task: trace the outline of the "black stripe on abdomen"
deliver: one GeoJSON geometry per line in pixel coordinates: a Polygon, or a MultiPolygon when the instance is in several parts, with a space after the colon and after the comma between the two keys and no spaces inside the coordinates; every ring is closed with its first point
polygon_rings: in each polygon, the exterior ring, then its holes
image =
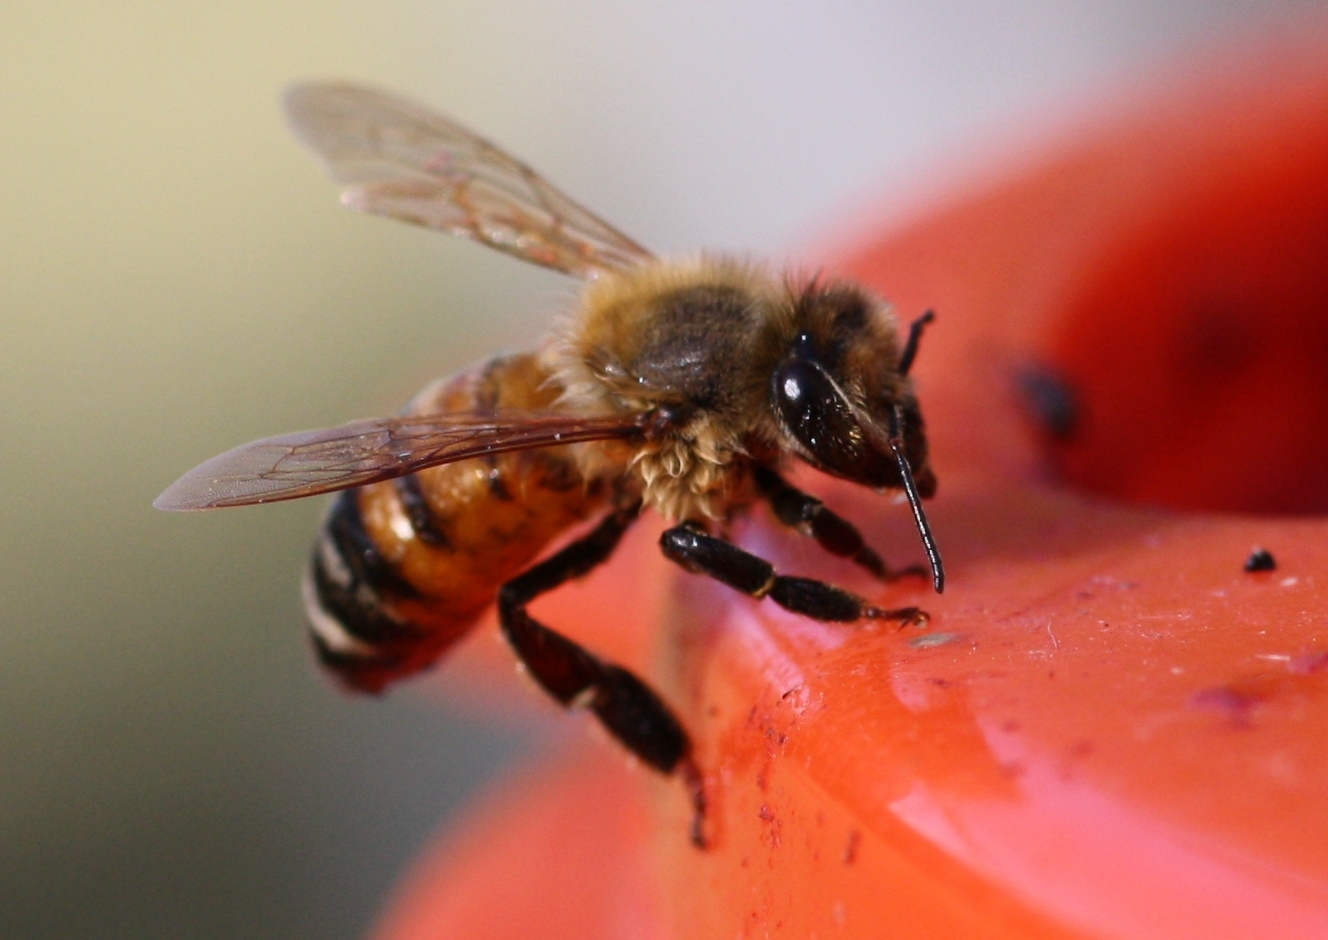
{"type": "Polygon", "coordinates": [[[355,492],[348,491],[339,496],[327,518],[309,566],[303,590],[308,625],[320,661],[353,688],[377,692],[393,677],[394,670],[406,657],[406,651],[420,641],[422,631],[413,624],[390,614],[387,603],[393,599],[419,598],[421,594],[384,560],[366,531],[355,492]]]}
{"type": "Polygon", "coordinates": [[[340,583],[329,571],[330,566],[326,554],[330,546],[321,543],[315,551],[310,567],[314,598],[323,612],[336,620],[349,636],[363,644],[375,646],[406,641],[418,634],[413,626],[388,614],[384,609],[382,596],[363,583],[340,583]]]}
{"type": "Polygon", "coordinates": [[[422,542],[437,548],[451,548],[452,544],[443,526],[428,502],[422,490],[418,475],[412,474],[399,478],[395,481],[398,497],[416,535],[422,542]]]}
{"type": "Polygon", "coordinates": [[[348,490],[340,494],[325,522],[323,536],[335,548],[336,554],[346,565],[350,586],[357,588],[365,587],[379,597],[403,599],[420,599],[421,593],[396,570],[381,554],[366,529],[356,490],[348,490]]]}

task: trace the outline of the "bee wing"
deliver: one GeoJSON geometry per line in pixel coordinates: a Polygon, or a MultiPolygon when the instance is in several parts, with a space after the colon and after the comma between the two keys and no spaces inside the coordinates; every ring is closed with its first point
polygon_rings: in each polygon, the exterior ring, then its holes
{"type": "Polygon", "coordinates": [[[292,87],[285,96],[286,113],[296,134],[322,160],[335,180],[347,184],[341,199],[350,207],[466,237],[531,262],[585,278],[650,260],[651,253],[561,193],[527,165],[446,118],[395,95],[349,84],[305,84],[292,87]]]}
{"type": "Polygon", "coordinates": [[[488,454],[589,441],[631,437],[641,432],[640,423],[625,417],[582,417],[544,413],[471,414],[461,413],[362,420],[334,428],[290,433],[242,445],[207,461],[186,473],[155,500],[155,508],[175,511],[237,506],[300,498],[399,477],[434,466],[488,454]]]}

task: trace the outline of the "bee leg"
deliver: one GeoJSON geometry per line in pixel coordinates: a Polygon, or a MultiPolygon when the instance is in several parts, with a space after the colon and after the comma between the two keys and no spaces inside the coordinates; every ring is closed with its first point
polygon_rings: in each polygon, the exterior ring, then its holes
{"type": "Polygon", "coordinates": [[[884,581],[906,576],[928,576],[928,571],[924,567],[915,565],[892,572],[876,552],[866,544],[855,526],[829,509],[818,499],[795,488],[773,469],[758,464],[753,471],[754,481],[760,494],[768,502],[778,521],[814,538],[823,549],[834,555],[847,558],[884,581]]]}
{"type": "Polygon", "coordinates": [[[877,608],[850,592],[818,580],[779,575],[772,564],[724,540],[711,536],[695,523],[685,523],[665,531],[661,537],[661,547],[665,556],[689,571],[705,575],[758,599],[768,597],[783,608],[819,621],[848,622],[864,619],[893,620],[903,623],[924,623],[928,615],[916,607],[889,609],[877,608]]]}
{"type": "Polygon", "coordinates": [[[680,722],[659,696],[631,672],[600,659],[581,646],[533,619],[525,608],[535,598],[576,577],[582,576],[608,559],[640,511],[640,502],[610,513],[594,530],[502,586],[497,605],[503,633],[518,657],[541,687],[566,707],[582,705],[590,708],[609,732],[642,761],[665,774],[680,770],[689,789],[696,813],[693,828],[693,840],[702,845],[701,824],[704,814],[704,800],[699,775],[690,759],[690,741],[680,722]]]}

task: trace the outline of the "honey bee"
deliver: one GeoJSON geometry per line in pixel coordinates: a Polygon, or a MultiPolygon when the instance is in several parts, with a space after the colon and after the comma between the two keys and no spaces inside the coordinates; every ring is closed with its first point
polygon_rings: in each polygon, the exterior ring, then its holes
{"type": "Polygon", "coordinates": [[[760,265],[722,255],[663,261],[558,191],[528,166],[444,117],[390,94],[342,83],[293,87],[285,101],[291,126],[341,184],[346,205],[466,237],[519,258],[584,279],[577,309],[533,351],[499,355],[422,390],[398,416],[273,437],[238,447],[193,469],[164,492],[154,504],[164,510],[189,510],[263,503],[337,491],[303,583],[303,596],[316,655],[348,688],[370,692],[432,666],[496,600],[502,632],[531,676],[563,706],[587,706],[625,747],[659,772],[684,771],[702,808],[688,734],[668,706],[642,680],[534,619],[526,609],[534,598],[604,563],[641,511],[652,508],[672,524],[660,538],[664,555],[684,568],[818,621],[921,620],[919,608],[882,609],[835,585],[788,575],[721,537],[725,522],[756,502],[767,502],[776,518],[884,580],[925,570],[890,571],[852,524],[785,480],[782,472],[793,457],[825,473],[873,488],[903,490],[928,557],[935,591],[943,590],[944,571],[920,501],[936,491],[921,414],[909,374],[929,312],[902,335],[887,303],[853,283],[772,273],[760,265]],[[581,522],[591,528],[542,560],[536,558],[581,522]]]}

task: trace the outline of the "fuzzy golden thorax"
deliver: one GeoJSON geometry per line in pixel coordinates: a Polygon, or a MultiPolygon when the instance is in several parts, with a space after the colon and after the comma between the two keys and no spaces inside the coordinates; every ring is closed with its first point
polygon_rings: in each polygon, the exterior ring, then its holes
{"type": "MultiPolygon", "coordinates": [[[[666,408],[674,421],[672,429],[635,447],[627,464],[647,503],[669,519],[720,516],[743,492],[752,455],[778,463],[781,453],[806,454],[787,434],[772,405],[772,377],[798,341],[813,341],[834,365],[833,376],[846,399],[874,414],[878,403],[912,393],[893,367],[899,356],[894,319],[885,305],[856,287],[807,279],[783,280],[758,265],[729,258],[707,257],[647,264],[593,280],[582,293],[579,313],[561,326],[546,351],[548,366],[562,393],[559,406],[586,414],[642,414],[666,408]]],[[[582,467],[589,479],[607,472],[613,448],[583,447],[582,467]]]]}

